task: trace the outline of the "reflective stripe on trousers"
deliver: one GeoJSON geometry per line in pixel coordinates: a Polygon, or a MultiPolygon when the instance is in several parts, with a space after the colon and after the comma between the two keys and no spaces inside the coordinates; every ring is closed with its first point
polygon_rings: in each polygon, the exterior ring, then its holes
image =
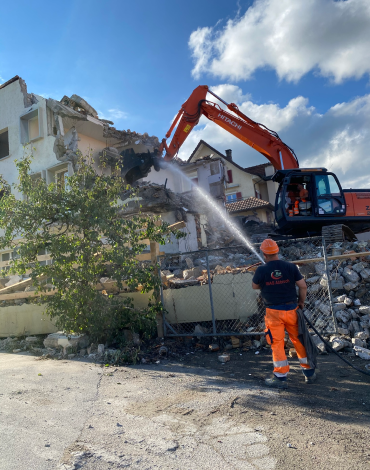
{"type": "Polygon", "coordinates": [[[274,368],[274,374],[280,377],[286,376],[289,370],[289,364],[285,353],[284,344],[285,330],[287,331],[292,342],[297,352],[301,368],[306,369],[310,369],[308,363],[306,350],[298,338],[299,331],[298,328],[298,319],[296,310],[291,310],[285,311],[266,308],[266,314],[265,321],[266,329],[272,339],[271,344],[274,368]]]}

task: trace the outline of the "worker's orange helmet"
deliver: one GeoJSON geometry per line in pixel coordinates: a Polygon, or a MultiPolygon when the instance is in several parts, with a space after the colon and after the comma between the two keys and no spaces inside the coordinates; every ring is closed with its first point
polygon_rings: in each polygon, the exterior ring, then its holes
{"type": "Polygon", "coordinates": [[[265,239],[262,243],[260,248],[263,253],[267,255],[271,255],[276,254],[279,252],[279,248],[277,244],[274,240],[270,239],[265,239]]]}

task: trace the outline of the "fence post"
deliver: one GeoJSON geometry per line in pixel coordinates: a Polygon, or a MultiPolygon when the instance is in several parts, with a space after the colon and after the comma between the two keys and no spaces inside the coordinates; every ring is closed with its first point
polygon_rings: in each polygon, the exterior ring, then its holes
{"type": "Polygon", "coordinates": [[[211,281],[211,277],[209,263],[209,258],[208,251],[206,251],[207,270],[208,278],[209,291],[212,320],[213,330],[213,334],[217,334],[216,327],[214,311],[213,297],[211,281]]]}
{"type": "Polygon", "coordinates": [[[326,242],[324,236],[322,236],[322,243],[324,262],[326,275],[327,277],[327,285],[329,298],[330,308],[333,320],[334,328],[334,332],[336,333],[338,332],[338,328],[336,319],[333,307],[333,300],[331,286],[331,277],[328,266],[328,262],[326,248],[326,242]]]}

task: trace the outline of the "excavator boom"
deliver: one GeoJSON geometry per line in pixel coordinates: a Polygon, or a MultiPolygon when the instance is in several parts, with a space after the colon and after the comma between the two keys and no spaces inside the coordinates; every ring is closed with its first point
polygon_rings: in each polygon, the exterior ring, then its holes
{"type": "Polygon", "coordinates": [[[177,153],[194,127],[199,123],[199,119],[203,115],[241,140],[265,156],[277,170],[282,169],[290,169],[299,168],[298,160],[294,153],[280,138],[275,132],[270,130],[263,125],[256,122],[246,116],[239,109],[234,103],[228,104],[211,91],[209,90],[208,86],[198,86],[193,92],[189,98],[182,106],[179,112],[166,135],[166,138],[170,137],[174,128],[177,124],[177,128],[169,145],[165,144],[167,139],[163,139],[159,151],[160,155],[165,151],[165,161],[171,160],[177,153]],[[221,101],[227,107],[230,112],[223,109],[217,104],[210,101],[206,100],[207,93],[211,94],[221,101]]]}

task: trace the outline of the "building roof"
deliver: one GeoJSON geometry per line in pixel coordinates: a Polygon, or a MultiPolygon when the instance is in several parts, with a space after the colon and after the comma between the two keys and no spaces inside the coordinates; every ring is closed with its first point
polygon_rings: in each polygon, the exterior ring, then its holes
{"type": "Polygon", "coordinates": [[[247,173],[253,174],[259,176],[263,178],[266,177],[265,172],[265,168],[273,165],[270,163],[263,163],[265,164],[261,164],[249,167],[244,168],[244,171],[249,172],[247,173]]]}
{"type": "Polygon", "coordinates": [[[226,156],[211,146],[206,142],[204,140],[200,140],[196,147],[188,159],[187,162],[190,163],[193,157],[202,144],[206,145],[209,148],[214,152],[220,156],[224,158],[226,158],[226,156]]]}
{"type": "Polygon", "coordinates": [[[275,208],[269,202],[255,197],[248,197],[246,199],[234,202],[228,203],[226,205],[226,210],[230,213],[264,208],[265,209],[269,209],[273,210],[275,208]]]}
{"type": "Polygon", "coordinates": [[[272,163],[267,163],[254,166],[245,168],[239,165],[234,161],[229,158],[214,148],[205,141],[204,140],[200,140],[196,147],[186,162],[190,163],[195,154],[202,144],[208,147],[211,151],[215,153],[224,159],[229,163],[233,165],[239,169],[249,174],[260,176],[262,178],[266,177],[264,169],[272,163]]]}
{"type": "Polygon", "coordinates": [[[19,80],[20,77],[17,75],[15,76],[1,85],[0,84],[0,89],[4,88],[8,85],[18,80],[19,80]]]}

